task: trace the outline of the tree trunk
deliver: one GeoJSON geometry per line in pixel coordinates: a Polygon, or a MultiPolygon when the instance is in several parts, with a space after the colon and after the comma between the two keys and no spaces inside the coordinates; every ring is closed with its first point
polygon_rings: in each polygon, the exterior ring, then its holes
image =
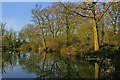
{"type": "Polygon", "coordinates": [[[98,28],[96,23],[94,19],[91,21],[93,22],[93,26],[94,36],[94,49],[95,51],[99,50],[99,44],[98,33],[98,29],[96,28],[98,28]]]}
{"type": "Polygon", "coordinates": [[[55,40],[56,36],[54,35],[54,31],[52,34],[53,39],[55,40]]]}
{"type": "Polygon", "coordinates": [[[42,61],[43,63],[42,68],[44,72],[44,68],[46,59],[46,52],[44,52],[43,54],[43,58],[42,61]]]}
{"type": "Polygon", "coordinates": [[[42,33],[43,41],[43,46],[46,51],[46,41],[44,37],[44,33],[42,29],[42,33]]]}
{"type": "Polygon", "coordinates": [[[95,79],[98,79],[99,77],[99,66],[96,62],[95,64],[95,79]]]}
{"type": "Polygon", "coordinates": [[[68,15],[66,13],[66,29],[67,41],[66,39],[67,44],[66,44],[68,48],[69,44],[69,28],[68,19],[68,15]]]}
{"type": "Polygon", "coordinates": [[[43,37],[43,46],[46,51],[46,42],[44,36],[43,37]]]}
{"type": "Polygon", "coordinates": [[[97,51],[99,50],[99,35],[98,30],[99,32],[98,27],[97,20],[95,11],[95,7],[93,6],[95,6],[93,2],[91,3],[92,7],[92,14],[93,18],[92,21],[94,34],[94,50],[97,51]]]}
{"type": "Polygon", "coordinates": [[[68,25],[66,25],[67,27],[66,26],[67,36],[67,48],[69,45],[69,40],[68,42],[69,38],[69,29],[68,25]]]}
{"type": "Polygon", "coordinates": [[[102,39],[101,42],[103,46],[104,44],[104,34],[105,36],[104,27],[104,23],[102,21],[102,31],[101,29],[102,35],[102,39]]]}

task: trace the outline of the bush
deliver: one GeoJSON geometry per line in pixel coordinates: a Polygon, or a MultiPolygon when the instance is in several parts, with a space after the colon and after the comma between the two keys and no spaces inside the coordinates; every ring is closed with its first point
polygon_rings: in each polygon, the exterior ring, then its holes
{"type": "Polygon", "coordinates": [[[28,44],[24,44],[20,46],[19,49],[19,50],[24,51],[29,51],[31,49],[29,45],[28,44]]]}
{"type": "Polygon", "coordinates": [[[77,45],[73,45],[75,44],[72,45],[67,47],[68,46],[64,45],[63,46],[61,49],[61,54],[64,55],[76,55],[78,50],[78,49],[77,45]]]}
{"type": "Polygon", "coordinates": [[[32,44],[34,43],[30,44],[30,46],[31,50],[35,50],[34,51],[38,49],[38,45],[36,44],[32,44]]]}
{"type": "Polygon", "coordinates": [[[59,51],[59,43],[56,41],[52,39],[51,39],[47,41],[46,40],[46,45],[48,48],[48,52],[49,50],[52,51],[59,51]]]}

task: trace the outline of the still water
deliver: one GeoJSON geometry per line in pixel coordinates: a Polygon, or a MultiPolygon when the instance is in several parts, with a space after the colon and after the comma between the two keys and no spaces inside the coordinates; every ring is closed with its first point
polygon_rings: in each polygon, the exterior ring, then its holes
{"type": "Polygon", "coordinates": [[[5,78],[94,78],[94,72],[95,74],[94,66],[93,64],[89,62],[73,56],[63,56],[59,53],[53,53],[37,52],[3,52],[2,55],[2,73],[2,77],[5,78]]]}

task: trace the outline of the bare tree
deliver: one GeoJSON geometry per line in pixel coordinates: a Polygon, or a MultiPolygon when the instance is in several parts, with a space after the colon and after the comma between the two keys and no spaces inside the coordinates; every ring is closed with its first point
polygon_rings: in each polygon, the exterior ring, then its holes
{"type": "Polygon", "coordinates": [[[98,6],[100,6],[96,4],[98,3],[96,2],[82,3],[84,4],[84,7],[80,7],[83,5],[74,6],[76,7],[76,10],[73,10],[69,9],[69,7],[65,6],[66,5],[60,2],[69,12],[75,13],[75,14],[85,18],[90,18],[91,19],[93,24],[94,38],[94,49],[95,51],[99,50],[99,38],[98,29],[98,25],[100,21],[103,17],[109,8],[112,4],[114,2],[110,2],[102,13],[100,15],[96,14],[100,12],[98,12],[98,6]],[[82,10],[79,12],[77,10],[78,9],[82,10]]]}

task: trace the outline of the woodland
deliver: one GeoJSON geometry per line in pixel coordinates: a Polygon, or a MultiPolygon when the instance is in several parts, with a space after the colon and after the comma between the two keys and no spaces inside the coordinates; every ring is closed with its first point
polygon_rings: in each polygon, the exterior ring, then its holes
{"type": "Polygon", "coordinates": [[[11,29],[12,30],[6,30],[6,24],[8,23],[3,23],[1,24],[2,36],[2,50],[3,52],[8,51],[35,51],[51,53],[52,54],[53,52],[57,54],[59,53],[63,56],[65,57],[70,56],[75,56],[79,58],[87,56],[89,58],[93,57],[96,58],[96,57],[101,59],[106,57],[111,59],[112,63],[114,64],[116,68],[116,72],[113,72],[115,78],[116,77],[120,77],[120,69],[119,65],[120,55],[120,24],[119,20],[120,14],[120,3],[118,2],[73,2],[65,3],[61,2],[57,2],[52,4],[52,6],[48,6],[44,8],[40,5],[36,4],[34,8],[34,9],[31,10],[32,15],[32,21],[31,19],[32,24],[28,24],[24,27],[18,32],[15,31],[11,29]]]}

